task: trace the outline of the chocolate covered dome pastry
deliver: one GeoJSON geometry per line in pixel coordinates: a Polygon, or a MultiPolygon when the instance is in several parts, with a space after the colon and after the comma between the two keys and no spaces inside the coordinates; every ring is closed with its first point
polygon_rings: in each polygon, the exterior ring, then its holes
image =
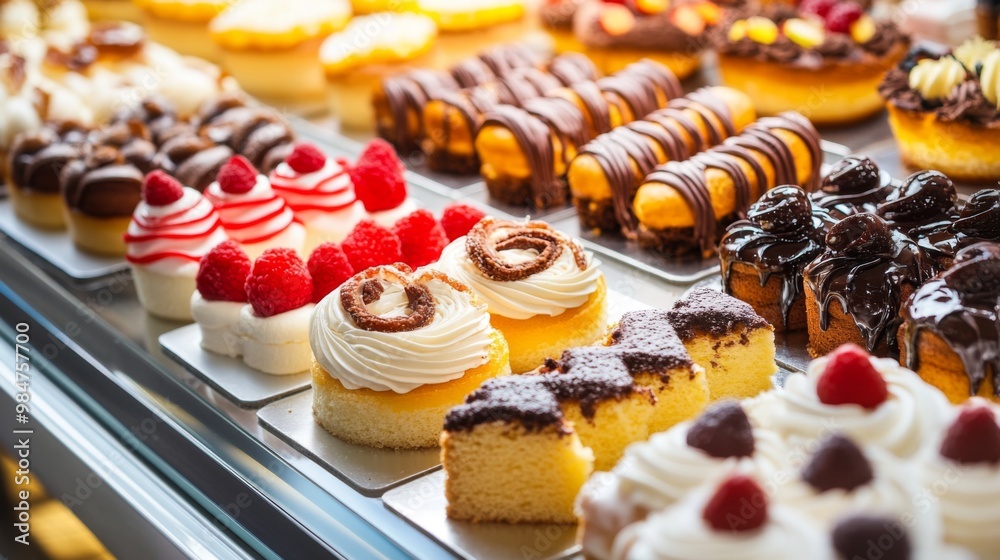
{"type": "Polygon", "coordinates": [[[179,133],[167,140],[160,148],[160,162],[163,169],[175,177],[183,184],[203,192],[216,178],[219,170],[225,162],[234,155],[234,151],[227,145],[219,144],[207,137],[196,133],[192,129],[179,133]]]}
{"type": "Polygon", "coordinates": [[[902,309],[903,324],[899,328],[899,336],[903,343],[900,362],[919,374],[926,381],[942,390],[952,402],[959,403],[976,395],[1000,402],[1000,385],[997,378],[1000,373],[1000,243],[980,242],[960,250],[955,258],[953,266],[921,287],[902,309]]]}
{"type": "Polygon", "coordinates": [[[810,352],[817,356],[826,354],[846,343],[855,343],[878,355],[886,356],[897,351],[896,332],[901,321],[899,311],[903,302],[934,273],[933,265],[912,240],[893,228],[876,214],[860,213],[848,217],[831,227],[826,237],[827,249],[803,269],[810,352]]]}
{"type": "MultiPolygon", "coordinates": [[[[248,106],[240,96],[233,95],[220,97],[203,107],[197,121],[200,127],[200,134],[215,143],[227,146],[236,153],[245,157],[262,173],[267,174],[274,170],[291,152],[295,138],[295,134],[290,125],[277,111],[271,108],[248,106]]],[[[194,187],[192,183],[184,183],[194,187]]],[[[200,185],[195,188],[204,188],[200,185]]]]}
{"type": "Polygon", "coordinates": [[[156,95],[143,99],[134,106],[125,107],[115,113],[110,120],[111,124],[135,121],[142,123],[149,132],[150,139],[155,145],[160,146],[171,137],[183,131],[190,129],[191,125],[179,118],[173,104],[163,96],[156,95]]]}
{"type": "Polygon", "coordinates": [[[818,125],[850,123],[875,115],[883,107],[877,88],[883,74],[903,58],[910,44],[909,38],[890,21],[875,21],[856,2],[843,1],[834,3],[812,2],[804,5],[802,10],[781,6],[771,6],[761,10],[760,15],[728,22],[714,35],[719,54],[719,67],[724,84],[747,92],[753,98],[760,114],[774,114],[787,110],[799,110],[818,125]],[[813,12],[817,9],[825,10],[823,14],[813,12]]]}
{"type": "Polygon", "coordinates": [[[894,69],[887,73],[879,89],[888,107],[890,125],[897,140],[903,161],[916,168],[937,169],[958,180],[978,182],[995,182],[1000,179],[1000,158],[996,157],[995,147],[1000,141],[1000,51],[995,43],[975,38],[944,55],[917,48],[894,69]]]}
{"type": "Polygon", "coordinates": [[[913,239],[919,239],[927,235],[947,229],[958,216],[957,201],[957,192],[951,180],[938,171],[922,171],[909,176],[900,187],[890,189],[885,199],[874,211],[892,227],[901,231],[913,239]]]}
{"type": "Polygon", "coordinates": [[[752,305],[755,311],[778,329],[791,331],[806,329],[806,303],[802,293],[803,285],[803,269],[825,249],[825,239],[828,229],[836,222],[826,211],[813,205],[808,194],[797,186],[785,185],[769,191],[757,202],[751,206],[746,219],[734,223],[729,227],[720,244],[720,256],[724,290],[731,295],[752,305]]]}
{"type": "Polygon", "coordinates": [[[834,218],[840,219],[859,212],[874,212],[890,191],[891,175],[881,171],[875,162],[866,157],[850,156],[835,163],[830,171],[824,179],[820,189],[811,195],[814,204],[829,211],[834,218]]]}
{"type": "Polygon", "coordinates": [[[718,23],[722,16],[722,10],[716,4],[702,0],[677,0],[673,2],[622,2],[598,1],[583,3],[574,16],[573,26],[575,35],[585,48],[584,52],[606,73],[616,72],[638,58],[649,58],[667,66],[680,78],[685,78],[697,70],[701,63],[701,52],[709,42],[706,31],[718,23]]]}
{"type": "Polygon", "coordinates": [[[966,201],[957,217],[946,228],[926,234],[917,240],[918,244],[935,262],[939,270],[949,267],[956,254],[960,249],[981,241],[989,241],[1000,242],[1000,189],[980,190],[966,201]]]}
{"type": "Polygon", "coordinates": [[[134,210],[141,200],[141,186],[145,174],[160,167],[156,148],[151,141],[149,130],[138,121],[111,125],[97,133],[94,145],[88,148],[84,156],[69,163],[62,172],[60,180],[70,234],[75,244],[83,250],[100,254],[121,255],[125,253],[124,235],[134,210]]]}
{"type": "Polygon", "coordinates": [[[18,217],[36,226],[51,229],[62,229],[66,224],[60,197],[59,177],[65,165],[79,157],[90,131],[74,124],[52,125],[17,136],[9,151],[6,180],[15,212],[18,217]]]}

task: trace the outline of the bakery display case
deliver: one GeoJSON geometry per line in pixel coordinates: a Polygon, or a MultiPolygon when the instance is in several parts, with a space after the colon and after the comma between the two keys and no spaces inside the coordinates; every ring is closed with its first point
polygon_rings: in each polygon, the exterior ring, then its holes
{"type": "MultiPolygon", "coordinates": [[[[1000,475],[1000,319],[1000,199],[994,138],[1000,122],[1000,50],[993,41],[960,37],[949,47],[921,40],[916,18],[881,2],[646,2],[478,0],[461,7],[430,0],[229,3],[107,0],[86,3],[95,22],[88,24],[77,1],[0,3],[0,173],[0,371],[15,381],[1,390],[5,451],[23,472],[6,481],[16,530],[28,535],[43,499],[60,501],[101,545],[102,558],[622,558],[703,558],[854,557],[870,545],[898,560],[995,558],[997,506],[975,495],[995,493],[1000,475]],[[35,26],[16,34],[19,17],[35,26]]],[[[63,557],[47,547],[32,547],[32,557],[63,557]]]]}

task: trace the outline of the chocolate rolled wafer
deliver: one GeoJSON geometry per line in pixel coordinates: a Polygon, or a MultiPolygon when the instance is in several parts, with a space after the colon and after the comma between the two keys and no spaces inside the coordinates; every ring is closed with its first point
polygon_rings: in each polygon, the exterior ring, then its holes
{"type": "Polygon", "coordinates": [[[643,119],[626,124],[596,138],[584,146],[571,163],[566,177],[582,227],[607,232],[621,231],[627,236],[632,235],[638,225],[632,210],[632,202],[636,190],[644,177],[658,165],[671,161],[679,161],[718,144],[737,133],[757,117],[748,95],[730,88],[712,87],[698,90],[681,98],[672,99],[666,107],[646,115],[643,119]]]}
{"type": "Polygon", "coordinates": [[[542,208],[558,205],[565,201],[567,191],[564,178],[568,165],[579,148],[594,137],[664,106],[672,99],[682,94],[680,84],[665,66],[643,59],[614,75],[592,82],[583,82],[553,91],[544,97],[530,101],[532,110],[519,112],[505,111],[502,119],[492,118],[499,110],[489,113],[476,136],[475,147],[482,164],[480,169],[491,195],[510,204],[527,204],[542,208]],[[549,134],[538,135],[539,123],[549,127],[549,134]],[[572,108],[573,118],[561,114],[566,107],[572,108]],[[549,111],[547,115],[539,115],[539,111],[549,111]]]}
{"type": "Polygon", "coordinates": [[[484,115],[498,106],[506,104],[521,107],[529,100],[542,96],[554,89],[596,79],[597,71],[590,60],[577,53],[568,53],[554,57],[543,70],[531,67],[511,70],[505,77],[471,88],[442,92],[426,104],[423,114],[423,128],[425,137],[421,143],[431,168],[437,171],[457,173],[473,173],[478,171],[479,163],[473,144],[475,133],[483,121],[484,115]]]}
{"type": "Polygon", "coordinates": [[[546,58],[522,45],[512,44],[499,46],[457,63],[447,71],[419,69],[385,78],[374,93],[373,104],[376,115],[376,128],[379,136],[394,144],[399,151],[408,153],[420,149],[419,140],[424,137],[422,117],[424,108],[428,101],[444,92],[453,92],[493,81],[518,68],[541,68],[546,58]]]}
{"type": "Polygon", "coordinates": [[[644,180],[633,201],[633,210],[639,222],[636,235],[641,245],[672,255],[695,253],[707,258],[715,252],[719,238],[727,225],[744,216],[751,203],[766,191],[779,185],[792,184],[801,185],[808,191],[818,188],[822,156],[818,133],[808,119],[796,112],[786,112],[774,117],[762,118],[746,128],[739,136],[731,137],[721,144],[684,161],[672,161],[655,169],[644,180]]]}

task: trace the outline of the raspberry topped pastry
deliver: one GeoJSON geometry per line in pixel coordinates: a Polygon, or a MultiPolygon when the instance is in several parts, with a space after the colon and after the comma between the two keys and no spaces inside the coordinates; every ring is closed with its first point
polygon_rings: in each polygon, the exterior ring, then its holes
{"type": "Polygon", "coordinates": [[[292,249],[274,248],[267,250],[255,261],[245,284],[248,304],[241,309],[236,330],[242,341],[243,361],[252,368],[272,375],[285,375],[303,372],[309,369],[312,359],[309,343],[309,321],[314,307],[312,303],[313,281],[305,264],[292,249]]]}
{"type": "Polygon", "coordinates": [[[231,238],[238,243],[251,259],[258,257],[268,248],[279,247],[289,248],[299,252],[303,250],[306,234],[304,226],[298,222],[285,200],[274,192],[268,179],[259,173],[248,160],[241,156],[234,156],[221,168],[216,180],[205,190],[205,197],[218,209],[223,226],[231,238]]]}
{"type": "Polygon", "coordinates": [[[381,139],[374,139],[366,148],[355,165],[350,170],[357,198],[361,201],[370,218],[382,227],[391,227],[400,219],[416,210],[415,201],[408,196],[405,175],[405,167],[392,145],[381,139]]]}
{"type": "Polygon", "coordinates": [[[910,44],[909,38],[890,21],[875,21],[857,3],[847,0],[807,0],[796,9],[783,6],[767,6],[760,15],[734,21],[724,26],[716,41],[719,51],[719,66],[723,82],[750,95],[761,114],[773,114],[797,109],[818,125],[843,124],[867,118],[880,111],[883,104],[878,92],[878,85],[884,73],[903,58],[910,44]]]}
{"type": "Polygon", "coordinates": [[[196,278],[196,290],[191,299],[191,312],[194,320],[199,325],[202,336],[201,345],[205,350],[232,357],[236,357],[242,354],[242,343],[236,329],[242,309],[248,301],[245,286],[246,280],[250,273],[252,261],[235,241],[230,240],[218,245],[202,258],[196,278]]]}
{"type": "Polygon", "coordinates": [[[131,267],[139,300],[145,309],[154,315],[168,319],[191,321],[190,301],[196,289],[196,278],[201,258],[217,245],[228,239],[217,211],[198,191],[182,185],[163,171],[152,171],[142,183],[142,200],[137,207],[125,234],[126,258],[131,267]]]}
{"type": "Polygon", "coordinates": [[[309,250],[327,241],[340,242],[364,216],[364,209],[356,199],[353,185],[345,163],[328,157],[316,147],[307,143],[296,144],[290,155],[268,176],[274,192],[285,199],[298,221],[302,222],[306,229],[305,251],[309,250]]]}

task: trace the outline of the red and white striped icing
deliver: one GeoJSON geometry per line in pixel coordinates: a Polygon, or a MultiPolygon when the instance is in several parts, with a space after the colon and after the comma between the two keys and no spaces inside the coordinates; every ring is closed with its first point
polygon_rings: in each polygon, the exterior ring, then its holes
{"type": "Polygon", "coordinates": [[[276,194],[267,178],[263,175],[258,175],[256,185],[247,193],[228,193],[223,190],[218,182],[214,182],[206,189],[205,198],[218,210],[223,226],[230,238],[241,244],[255,244],[270,241],[290,228],[296,221],[294,213],[284,199],[276,194]]]}
{"type": "Polygon", "coordinates": [[[297,172],[284,161],[270,174],[270,181],[274,191],[285,200],[296,214],[311,211],[320,211],[331,212],[348,208],[357,201],[350,177],[345,166],[331,158],[327,158],[326,162],[321,170],[303,174],[297,172]]]}
{"type": "Polygon", "coordinates": [[[152,206],[143,201],[137,207],[125,235],[127,261],[134,265],[155,267],[162,273],[196,271],[199,260],[215,246],[228,239],[219,215],[213,205],[196,190],[185,187],[183,197],[167,206],[152,206]]]}

